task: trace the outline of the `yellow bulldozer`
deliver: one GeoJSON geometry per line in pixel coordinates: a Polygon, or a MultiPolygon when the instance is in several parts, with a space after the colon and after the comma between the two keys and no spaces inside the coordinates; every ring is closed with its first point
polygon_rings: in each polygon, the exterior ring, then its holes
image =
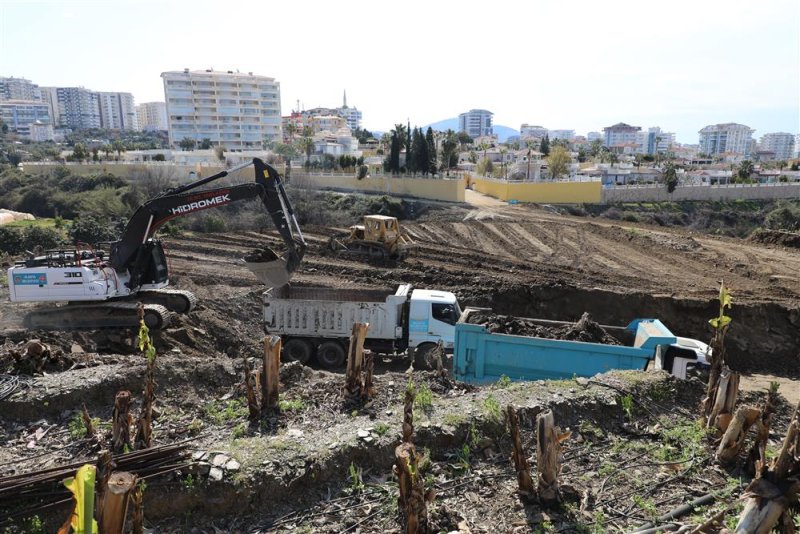
{"type": "Polygon", "coordinates": [[[349,228],[349,234],[340,236],[331,236],[328,247],[337,254],[345,256],[360,257],[371,260],[401,260],[405,258],[414,246],[413,240],[401,231],[397,218],[380,215],[365,215],[361,224],[354,225],[349,228]]]}

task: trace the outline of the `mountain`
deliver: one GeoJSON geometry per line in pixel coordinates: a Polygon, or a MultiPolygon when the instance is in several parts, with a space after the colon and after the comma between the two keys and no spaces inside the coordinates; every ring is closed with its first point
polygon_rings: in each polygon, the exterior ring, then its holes
{"type": "MultiPolygon", "coordinates": [[[[423,130],[427,130],[428,126],[434,130],[443,131],[450,129],[454,131],[458,131],[458,118],[450,118],[423,126],[423,130]]],[[[510,136],[519,136],[519,131],[509,127],[501,125],[493,125],[493,132],[497,135],[500,142],[505,142],[510,136]]]]}

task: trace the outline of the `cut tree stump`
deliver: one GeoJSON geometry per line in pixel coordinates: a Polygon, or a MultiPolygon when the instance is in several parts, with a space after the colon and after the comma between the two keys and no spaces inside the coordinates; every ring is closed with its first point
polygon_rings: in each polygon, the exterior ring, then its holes
{"type": "Polygon", "coordinates": [[[262,384],[262,399],[261,410],[262,414],[272,412],[279,412],[279,374],[281,343],[281,338],[278,336],[267,336],[264,341],[263,371],[262,384]]]}
{"type": "Polygon", "coordinates": [[[745,490],[744,496],[747,500],[739,518],[734,534],[769,534],[780,520],[785,524],[784,518],[788,506],[797,500],[800,488],[800,403],[799,403],[787,430],[781,450],[768,469],[763,469],[745,490]]]}
{"type": "Polygon", "coordinates": [[[374,379],[373,381],[374,373],[374,356],[371,351],[364,350],[364,375],[363,386],[361,392],[362,401],[369,401],[375,394],[374,379]]]}
{"type": "Polygon", "coordinates": [[[118,392],[115,398],[115,403],[112,418],[112,447],[115,452],[121,452],[126,448],[131,449],[130,429],[131,421],[130,411],[131,397],[130,391],[124,390],[118,392]]]}
{"type": "Polygon", "coordinates": [[[415,392],[413,387],[407,387],[405,392],[404,401],[404,416],[402,428],[402,441],[405,443],[410,442],[413,434],[413,405],[415,397],[415,392]]]}
{"type": "Polygon", "coordinates": [[[398,477],[399,493],[398,503],[401,516],[404,520],[405,534],[426,534],[429,530],[423,477],[419,474],[418,457],[413,443],[404,442],[395,449],[395,473],[398,477]]]}
{"type": "Polygon", "coordinates": [[[511,458],[517,473],[518,485],[520,494],[527,498],[534,496],[536,492],[532,481],[529,464],[523,447],[521,441],[519,429],[519,421],[517,412],[513,406],[509,405],[507,409],[508,420],[512,443],[512,453],[511,458]]]}
{"type": "Polygon", "coordinates": [[[134,442],[137,449],[146,449],[152,447],[152,428],[153,410],[155,403],[155,358],[148,358],[145,378],[145,382],[143,394],[144,398],[139,418],[137,422],[134,442]]]}
{"type": "Polygon", "coordinates": [[[740,375],[725,366],[722,370],[720,375],[717,389],[714,394],[712,407],[706,423],[706,428],[717,428],[720,434],[724,434],[731,420],[738,395],[740,375]]]}
{"type": "Polygon", "coordinates": [[[246,368],[246,393],[249,415],[249,420],[253,422],[260,420],[261,408],[258,400],[259,396],[259,373],[256,371],[251,371],[246,368]]]}
{"type": "Polygon", "coordinates": [[[537,493],[541,502],[546,506],[553,506],[558,504],[560,500],[559,482],[558,480],[560,469],[558,461],[561,449],[560,442],[569,437],[569,433],[561,434],[560,428],[555,426],[552,411],[548,410],[537,415],[537,493]]]}
{"type": "Polygon", "coordinates": [[[761,409],[761,415],[756,422],[757,435],[746,460],[745,469],[750,476],[755,477],[757,473],[761,473],[767,466],[766,451],[772,419],[776,409],[776,395],[778,391],[777,383],[772,382],[770,386],[764,406],[761,409]]]}
{"type": "Polygon", "coordinates": [[[364,362],[363,347],[369,323],[354,323],[352,329],[349,345],[345,384],[345,394],[348,399],[353,402],[360,402],[363,388],[362,374],[362,370],[364,362]]]}
{"type": "Polygon", "coordinates": [[[86,437],[90,439],[95,439],[96,435],[91,418],[86,407],[85,402],[82,405],[82,417],[86,431],[86,437]]]}
{"type": "Polygon", "coordinates": [[[720,442],[716,452],[716,460],[722,464],[729,464],[734,462],[738,456],[744,443],[747,433],[750,428],[761,416],[761,411],[756,408],[748,406],[741,406],[736,412],[733,418],[729,424],[720,442]]]}
{"type": "Polygon", "coordinates": [[[137,477],[131,473],[125,472],[113,472],[109,478],[106,486],[103,490],[104,499],[102,513],[99,522],[99,531],[105,534],[122,534],[124,530],[130,492],[133,490],[136,484],[137,477]]]}

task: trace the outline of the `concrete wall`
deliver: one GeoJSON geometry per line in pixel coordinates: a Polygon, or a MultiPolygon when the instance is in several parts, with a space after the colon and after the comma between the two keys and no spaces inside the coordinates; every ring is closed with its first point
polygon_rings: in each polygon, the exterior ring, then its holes
{"type": "Polygon", "coordinates": [[[123,178],[132,180],[145,175],[149,172],[167,176],[172,176],[179,180],[183,180],[189,177],[190,172],[200,173],[203,178],[224,170],[222,166],[190,165],[177,165],[169,163],[131,163],[105,162],[103,163],[81,164],[65,164],[51,163],[23,164],[23,171],[32,174],[46,174],[63,167],[73,174],[83,176],[102,173],[110,173],[123,178]]]}
{"type": "Polygon", "coordinates": [[[600,203],[602,187],[600,181],[574,182],[567,181],[561,182],[510,182],[481,178],[469,177],[469,183],[471,183],[474,190],[504,201],[513,200],[520,202],[545,203],[553,204],[566,203],[600,203]]]}
{"type": "Polygon", "coordinates": [[[303,173],[293,169],[291,183],[296,187],[315,189],[325,189],[371,193],[383,193],[392,195],[453,202],[464,202],[464,181],[460,179],[436,179],[381,177],[372,177],[359,180],[353,176],[333,175],[323,176],[303,173]]]}
{"type": "Polygon", "coordinates": [[[775,184],[747,184],[678,186],[673,193],[669,193],[664,185],[629,186],[604,188],[602,192],[602,203],[627,202],[648,202],[671,201],[719,201],[743,199],[757,200],[762,199],[800,198],[800,183],[779,183],[775,184]]]}

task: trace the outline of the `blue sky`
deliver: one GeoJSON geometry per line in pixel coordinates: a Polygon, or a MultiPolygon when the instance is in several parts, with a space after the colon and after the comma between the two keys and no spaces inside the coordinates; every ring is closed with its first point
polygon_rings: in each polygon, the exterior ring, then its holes
{"type": "Polygon", "coordinates": [[[756,137],[774,131],[800,132],[800,3],[795,0],[717,0],[654,2],[630,0],[552,2],[499,0],[481,3],[407,0],[403,2],[347,1],[157,1],[73,0],[68,1],[0,0],[0,75],[25,77],[41,85],[81,85],[94,90],[130,91],[138,102],[164,100],[160,72],[185,68],[250,71],[279,79],[284,114],[300,103],[305,107],[339,105],[345,88],[349,103],[363,111],[365,127],[385,131],[398,121],[422,125],[455,116],[473,107],[493,110],[496,123],[518,129],[521,123],[539,124],[552,129],[574,129],[580,134],[619,122],[674,131],[680,142],[697,143],[697,130],[714,122],[741,122],[756,129],[756,137]]]}

